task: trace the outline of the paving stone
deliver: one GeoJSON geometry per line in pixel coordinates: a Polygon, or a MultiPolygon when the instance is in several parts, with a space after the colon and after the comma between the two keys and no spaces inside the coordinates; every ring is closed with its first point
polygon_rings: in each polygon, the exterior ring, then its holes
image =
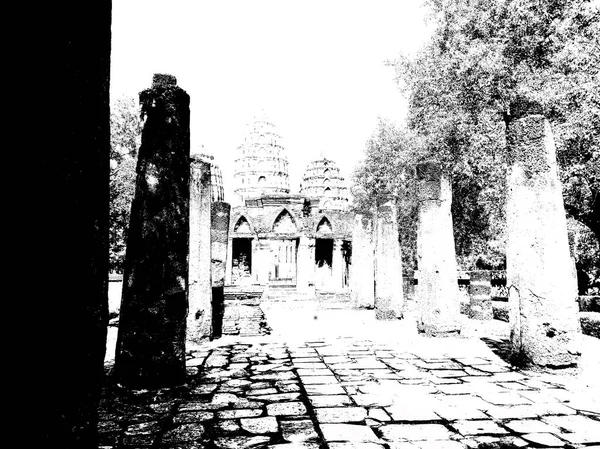
{"type": "Polygon", "coordinates": [[[267,414],[273,416],[292,416],[305,414],[307,412],[305,406],[300,402],[285,402],[279,403],[268,404],[266,408],[267,410],[267,414]]]}
{"type": "Polygon", "coordinates": [[[507,366],[503,366],[496,364],[483,364],[481,365],[477,365],[477,369],[487,372],[492,373],[498,373],[509,372],[510,370],[507,366]]]}
{"type": "Polygon", "coordinates": [[[484,412],[495,419],[509,419],[532,418],[537,418],[540,414],[539,409],[532,405],[519,405],[515,406],[491,406],[484,412]]]}
{"type": "Polygon", "coordinates": [[[278,431],[278,426],[277,419],[274,417],[268,416],[270,417],[250,418],[244,418],[240,420],[241,427],[245,430],[251,433],[257,433],[261,434],[266,433],[274,433],[278,431]]]}
{"type": "Polygon", "coordinates": [[[262,414],[262,409],[237,409],[235,410],[223,410],[217,412],[217,417],[221,419],[230,419],[252,417],[256,417],[262,414]]]}
{"type": "Polygon", "coordinates": [[[440,424],[388,424],[380,427],[379,429],[384,439],[390,441],[400,441],[407,440],[412,442],[424,440],[448,440],[452,434],[447,428],[440,424]]]}
{"type": "Polygon", "coordinates": [[[332,407],[346,405],[352,404],[350,398],[346,395],[323,395],[319,396],[309,396],[309,399],[313,407],[332,407]]]}
{"type": "Polygon", "coordinates": [[[201,424],[195,423],[193,424],[184,424],[166,432],[165,433],[162,438],[162,443],[166,443],[183,442],[199,440],[203,436],[204,432],[204,428],[201,424]]]}
{"type": "Polygon", "coordinates": [[[199,401],[195,401],[191,402],[185,402],[179,406],[179,412],[184,412],[205,410],[206,411],[223,409],[223,408],[227,407],[227,403],[222,403],[218,404],[199,401]]]}
{"type": "Polygon", "coordinates": [[[240,428],[240,427],[236,420],[230,419],[224,419],[226,420],[221,420],[217,422],[215,426],[219,430],[226,432],[237,432],[240,428]]]}
{"type": "Polygon", "coordinates": [[[337,382],[337,380],[333,374],[326,376],[301,376],[301,380],[304,385],[308,385],[323,384],[328,385],[337,382]]]}
{"type": "Polygon", "coordinates": [[[153,445],[154,441],[155,441],[157,437],[156,433],[151,435],[125,435],[123,439],[123,445],[126,446],[144,447],[153,445]]]}
{"type": "Polygon", "coordinates": [[[274,402],[289,401],[299,398],[300,393],[296,392],[290,393],[282,393],[270,394],[264,395],[252,396],[252,400],[253,399],[270,402],[274,402]]]}
{"type": "Polygon", "coordinates": [[[520,438],[512,436],[476,436],[464,439],[460,441],[468,448],[475,449],[481,449],[483,443],[487,447],[496,448],[510,448],[529,447],[529,443],[526,441],[520,438]]]}
{"type": "Polygon", "coordinates": [[[394,402],[394,397],[390,394],[386,395],[382,394],[372,394],[368,393],[366,394],[357,394],[352,396],[357,405],[368,407],[373,406],[379,406],[383,407],[392,406],[394,402]]]}
{"type": "Polygon", "coordinates": [[[221,449],[248,449],[258,447],[262,447],[270,441],[270,437],[262,436],[254,436],[250,437],[246,436],[233,436],[231,437],[224,437],[216,438],[214,443],[216,448],[221,449]]]}
{"type": "Polygon", "coordinates": [[[465,436],[474,435],[500,435],[509,433],[505,429],[501,428],[497,424],[490,420],[462,420],[451,423],[452,427],[456,429],[461,434],[465,436]]]}
{"type": "Polygon", "coordinates": [[[437,386],[438,390],[446,394],[451,395],[472,394],[473,390],[471,385],[467,383],[459,383],[461,384],[439,385],[437,386]]]}
{"type": "Polygon", "coordinates": [[[340,442],[378,442],[379,440],[370,427],[364,425],[344,424],[322,424],[320,427],[324,437],[328,443],[337,441],[340,442]]]}
{"type": "Polygon", "coordinates": [[[248,380],[242,379],[230,379],[223,384],[225,385],[235,387],[246,386],[252,384],[252,382],[248,380]]]}
{"type": "Polygon", "coordinates": [[[534,443],[543,447],[564,447],[565,443],[559,439],[555,436],[549,433],[530,433],[521,435],[524,440],[534,443]]]}
{"type": "MultiPolygon", "coordinates": [[[[414,446],[419,449],[464,449],[464,445],[458,441],[448,440],[436,440],[434,441],[418,441],[414,443],[414,446]]],[[[405,446],[399,445],[398,447],[401,448],[405,446]]]]}
{"type": "Polygon", "coordinates": [[[314,410],[319,423],[346,423],[363,421],[367,416],[367,410],[361,407],[334,407],[330,408],[318,408],[314,410]]]}
{"type": "Polygon", "coordinates": [[[520,395],[514,392],[506,391],[508,392],[496,393],[492,392],[488,393],[484,392],[480,392],[479,396],[486,401],[494,405],[522,405],[531,404],[531,401],[520,395]]]}
{"type": "Polygon", "coordinates": [[[274,387],[272,382],[264,381],[260,381],[262,382],[252,382],[249,387],[250,390],[257,390],[270,388],[274,387]]]}
{"type": "Polygon", "coordinates": [[[346,390],[338,384],[324,385],[319,385],[304,385],[306,392],[310,395],[331,395],[346,394],[346,390]]]}
{"type": "Polygon", "coordinates": [[[161,429],[160,423],[156,421],[146,422],[135,424],[129,425],[125,431],[125,435],[145,435],[157,433],[161,429]]]}
{"type": "Polygon", "coordinates": [[[375,420],[382,422],[386,422],[391,420],[391,417],[386,413],[384,409],[378,408],[372,408],[368,410],[368,417],[375,420]]]}
{"type": "Polygon", "coordinates": [[[282,371],[280,372],[264,374],[257,374],[250,376],[250,379],[255,380],[286,380],[295,379],[294,373],[290,371],[282,371]]]}
{"type": "Polygon", "coordinates": [[[463,358],[460,358],[454,359],[458,362],[465,365],[470,365],[474,366],[479,365],[488,365],[490,364],[490,360],[478,357],[467,357],[463,358]]]}
{"type": "Polygon", "coordinates": [[[441,420],[440,416],[435,413],[433,408],[429,407],[421,407],[412,402],[404,405],[395,405],[383,408],[391,416],[394,421],[426,421],[441,420]]]}
{"type": "Polygon", "coordinates": [[[341,442],[337,443],[328,443],[329,449],[382,449],[385,447],[380,444],[368,442],[361,442],[359,443],[355,442],[351,443],[347,442],[341,442]]]}
{"type": "Polygon", "coordinates": [[[569,432],[573,432],[592,433],[600,436],[600,421],[580,415],[574,416],[545,416],[542,418],[544,422],[569,432]]]}
{"type": "Polygon", "coordinates": [[[222,367],[227,365],[228,363],[228,358],[225,356],[219,354],[213,353],[206,359],[205,363],[205,367],[222,367]]]}
{"type": "Polygon", "coordinates": [[[302,442],[298,443],[285,443],[270,445],[266,447],[269,449],[321,449],[319,443],[311,442],[302,442]]]}
{"type": "Polygon", "coordinates": [[[331,370],[325,367],[326,368],[312,369],[297,369],[297,372],[300,377],[309,376],[329,376],[333,375],[331,370]]]}
{"type": "Polygon", "coordinates": [[[461,406],[457,406],[443,405],[444,404],[434,407],[435,413],[441,417],[449,421],[458,420],[485,419],[489,417],[482,411],[478,409],[473,407],[461,406]]]}
{"type": "Polygon", "coordinates": [[[208,394],[212,393],[216,390],[219,385],[215,383],[211,384],[206,384],[200,385],[192,389],[191,392],[194,394],[208,394]]]}
{"type": "Polygon", "coordinates": [[[504,426],[513,431],[517,433],[559,433],[558,427],[550,425],[539,420],[513,420],[503,424],[504,426]]]}
{"type": "Polygon", "coordinates": [[[277,394],[278,390],[275,388],[270,388],[254,389],[247,392],[247,396],[256,396],[272,394],[277,394]]]}
{"type": "Polygon", "coordinates": [[[294,381],[279,381],[275,384],[279,391],[284,392],[293,392],[300,391],[300,388],[298,384],[294,381]]]}
{"type": "MultiPolygon", "coordinates": [[[[593,443],[600,444],[600,434],[597,432],[575,432],[573,433],[562,433],[557,435],[571,443],[576,444],[585,444],[587,448],[592,447],[588,445],[593,443]]],[[[599,446],[593,446],[594,448],[599,446]]]]}
{"type": "Polygon", "coordinates": [[[174,424],[191,423],[205,421],[212,419],[214,416],[214,412],[204,411],[195,411],[191,412],[185,412],[177,414],[173,419],[174,424]]]}
{"type": "Polygon", "coordinates": [[[312,421],[308,420],[300,420],[290,421],[282,420],[280,423],[283,439],[292,443],[297,443],[311,441],[318,441],[318,435],[315,430],[312,421]]]}

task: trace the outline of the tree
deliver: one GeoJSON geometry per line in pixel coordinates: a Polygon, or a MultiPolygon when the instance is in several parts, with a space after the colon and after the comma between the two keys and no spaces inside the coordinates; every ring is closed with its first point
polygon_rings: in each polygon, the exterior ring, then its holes
{"type": "Polygon", "coordinates": [[[455,201],[453,207],[458,253],[468,252],[468,248],[461,248],[461,235],[468,233],[491,236],[500,231],[492,228],[500,217],[503,200],[503,174],[505,170],[505,125],[522,114],[534,111],[542,113],[551,121],[555,133],[567,213],[587,225],[600,240],[599,166],[600,130],[600,45],[599,10],[590,0],[429,0],[435,30],[429,43],[412,59],[402,57],[393,62],[400,86],[409,99],[408,127],[421,137],[424,157],[438,159],[452,175],[455,201]],[[481,225],[480,213],[489,216],[487,230],[481,225]],[[474,218],[471,222],[459,218],[469,214],[474,218]]]}
{"type": "Polygon", "coordinates": [[[140,118],[139,107],[133,98],[127,97],[122,97],[111,103],[110,127],[111,131],[110,170],[110,201],[109,224],[109,267],[112,272],[122,272],[125,254],[126,234],[129,222],[129,217],[131,205],[135,191],[137,152],[140,144],[142,123],[140,118]]]}

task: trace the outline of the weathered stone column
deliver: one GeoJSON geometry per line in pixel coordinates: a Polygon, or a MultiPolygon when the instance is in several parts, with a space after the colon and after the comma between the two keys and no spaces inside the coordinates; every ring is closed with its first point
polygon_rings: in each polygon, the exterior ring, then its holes
{"type": "Polygon", "coordinates": [[[119,383],[132,388],[155,388],[182,384],[185,380],[185,339],[187,303],[189,232],[189,182],[190,170],[189,95],[177,86],[175,78],[169,75],[154,75],[152,87],[140,93],[141,113],[147,116],[142,133],[142,142],[138,156],[136,190],[132,206],[127,245],[119,330],[115,361],[115,375],[119,383]]]}
{"type": "Polygon", "coordinates": [[[342,282],[344,265],[344,261],[342,253],[342,249],[343,239],[334,239],[332,259],[332,282],[331,284],[334,292],[338,292],[338,293],[342,291],[342,282]]]}
{"type": "Polygon", "coordinates": [[[483,320],[489,320],[493,319],[493,310],[491,296],[491,273],[486,270],[470,271],[469,296],[470,300],[469,311],[469,317],[474,319],[483,320]]]}
{"type": "Polygon", "coordinates": [[[397,214],[395,202],[391,199],[378,206],[376,214],[375,239],[375,297],[374,301],[377,319],[394,319],[403,317],[403,296],[401,251],[398,236],[397,214]]]}
{"type": "Polygon", "coordinates": [[[190,177],[190,242],[189,265],[189,284],[187,325],[186,338],[189,343],[197,343],[212,336],[212,311],[211,252],[211,166],[209,162],[204,160],[199,156],[192,156],[190,177]]]}
{"type": "Polygon", "coordinates": [[[314,259],[315,243],[314,238],[310,238],[302,235],[299,242],[297,258],[297,290],[301,292],[309,292],[314,289],[315,263],[314,259]],[[308,284],[313,284],[312,287],[308,284]]]}
{"type": "Polygon", "coordinates": [[[213,337],[220,337],[222,334],[222,328],[224,309],[224,295],[225,275],[227,263],[229,226],[230,216],[230,204],[223,202],[213,202],[211,208],[211,248],[212,270],[212,321],[213,337]]]}
{"type": "Polygon", "coordinates": [[[429,336],[442,336],[460,333],[460,310],[455,251],[451,210],[451,186],[448,179],[442,172],[440,165],[435,162],[426,162],[417,165],[418,193],[419,208],[418,215],[417,247],[418,265],[418,287],[416,292],[418,316],[417,326],[419,331],[429,336]]]}
{"type": "Polygon", "coordinates": [[[359,214],[355,216],[352,238],[353,245],[352,249],[351,298],[356,307],[372,309],[375,303],[374,294],[374,252],[373,237],[372,220],[359,214]]]}
{"type": "Polygon", "coordinates": [[[558,176],[554,140],[549,122],[540,114],[527,115],[512,120],[507,128],[507,140],[509,163],[507,205],[507,285],[509,293],[509,313],[513,351],[538,365],[558,367],[577,364],[580,348],[580,327],[575,299],[577,294],[573,279],[561,185],[558,176]]]}

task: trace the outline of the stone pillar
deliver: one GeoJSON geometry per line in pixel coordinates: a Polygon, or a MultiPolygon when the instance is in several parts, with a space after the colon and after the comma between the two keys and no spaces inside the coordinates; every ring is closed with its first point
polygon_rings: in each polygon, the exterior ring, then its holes
{"type": "Polygon", "coordinates": [[[374,294],[374,252],[373,237],[372,220],[359,214],[355,216],[352,238],[353,245],[351,273],[351,298],[356,307],[372,309],[375,303],[374,294]]]}
{"type": "Polygon", "coordinates": [[[419,208],[418,213],[417,247],[418,265],[418,287],[416,293],[418,316],[417,323],[418,331],[429,336],[442,336],[460,333],[460,315],[459,294],[451,209],[452,192],[449,180],[442,172],[440,165],[435,162],[426,162],[417,165],[418,193],[419,208]]]}
{"type": "Polygon", "coordinates": [[[469,313],[470,318],[481,320],[489,320],[493,319],[493,310],[491,296],[491,272],[484,270],[470,271],[469,296],[470,300],[469,313]]]}
{"type": "Polygon", "coordinates": [[[344,265],[344,261],[342,253],[342,249],[343,239],[335,239],[333,244],[332,265],[332,283],[331,283],[333,291],[338,293],[342,291],[342,286],[344,265]]]}
{"type": "Polygon", "coordinates": [[[394,319],[403,317],[403,296],[401,251],[398,236],[397,214],[394,200],[389,200],[377,207],[375,230],[375,297],[374,302],[377,319],[394,319]]]}
{"type": "Polygon", "coordinates": [[[132,205],[128,235],[119,329],[115,361],[115,375],[119,383],[132,388],[156,388],[177,385],[185,382],[185,350],[188,274],[189,228],[189,184],[190,170],[189,95],[177,86],[175,78],[169,75],[154,75],[153,86],[139,94],[142,112],[146,117],[138,159],[135,196],[132,205]]]}
{"type": "Polygon", "coordinates": [[[189,343],[197,343],[212,336],[212,314],[211,249],[211,164],[198,156],[194,156],[191,161],[190,184],[190,226],[189,283],[187,325],[186,338],[189,343]]]}
{"type": "Polygon", "coordinates": [[[227,257],[228,251],[228,241],[230,214],[230,204],[223,202],[213,202],[211,208],[211,248],[212,270],[212,319],[213,337],[220,337],[222,334],[222,328],[224,309],[224,291],[226,267],[228,263],[227,257]]]}
{"type": "Polygon", "coordinates": [[[573,279],[561,185],[558,176],[554,141],[550,124],[542,115],[532,114],[513,119],[507,128],[507,142],[509,162],[507,205],[507,286],[509,294],[509,313],[511,328],[511,340],[514,353],[523,356],[538,365],[558,367],[576,364],[580,354],[580,327],[575,299],[577,294],[573,279]]]}
{"type": "Polygon", "coordinates": [[[315,246],[315,239],[304,236],[301,236],[299,242],[297,260],[297,290],[300,292],[309,292],[314,290],[315,264],[314,256],[315,246]]]}
{"type": "Polygon", "coordinates": [[[232,274],[233,252],[233,238],[229,237],[227,247],[226,267],[225,272],[225,285],[232,285],[232,274]]]}

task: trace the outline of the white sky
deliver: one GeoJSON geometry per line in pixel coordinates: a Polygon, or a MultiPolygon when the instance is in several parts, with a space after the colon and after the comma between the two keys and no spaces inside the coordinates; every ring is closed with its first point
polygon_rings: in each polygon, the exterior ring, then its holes
{"type": "Polygon", "coordinates": [[[378,115],[402,124],[405,117],[406,103],[395,85],[393,69],[382,64],[387,59],[393,59],[400,53],[411,54],[422,45],[428,34],[424,21],[426,10],[421,6],[422,0],[317,1],[253,0],[240,1],[162,0],[113,0],[112,31],[111,98],[127,95],[138,99],[138,93],[151,85],[152,73],[167,73],[177,76],[178,85],[191,95],[191,146],[194,153],[204,144],[204,151],[214,156],[223,173],[227,201],[232,201],[234,150],[241,144],[246,126],[262,108],[280,133],[290,164],[290,185],[292,192],[297,192],[302,175],[309,162],[322,156],[335,160],[347,179],[362,158],[365,143],[375,128],[378,115]]]}

